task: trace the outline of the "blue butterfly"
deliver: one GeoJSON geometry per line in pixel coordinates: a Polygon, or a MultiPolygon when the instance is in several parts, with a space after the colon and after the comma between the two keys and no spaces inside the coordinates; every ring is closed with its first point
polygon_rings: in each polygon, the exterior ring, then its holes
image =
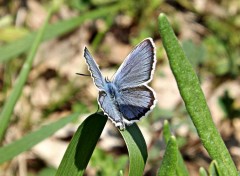
{"type": "Polygon", "coordinates": [[[103,77],[100,71],[98,66],[95,61],[86,47],[85,46],[84,52],[84,56],[86,60],[87,65],[94,83],[99,90],[98,103],[100,107],[103,111],[114,124],[122,130],[124,130],[126,125],[130,125],[139,120],[154,108],[156,103],[156,98],[154,90],[147,85],[152,79],[155,68],[156,62],[155,47],[153,42],[151,38],[147,38],[137,45],[126,58],[120,67],[114,75],[114,77],[111,81],[103,77]]]}

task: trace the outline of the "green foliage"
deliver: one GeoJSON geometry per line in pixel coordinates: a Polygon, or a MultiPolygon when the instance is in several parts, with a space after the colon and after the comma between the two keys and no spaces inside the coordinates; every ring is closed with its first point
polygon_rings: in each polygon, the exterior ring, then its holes
{"type": "Polygon", "coordinates": [[[164,121],[163,132],[163,136],[165,143],[168,143],[168,141],[170,138],[172,134],[171,133],[170,127],[168,121],[166,120],[164,121]]]}
{"type": "Polygon", "coordinates": [[[163,117],[164,119],[168,119],[172,118],[174,113],[173,112],[172,110],[164,109],[160,108],[157,106],[156,106],[151,113],[151,117],[153,120],[154,121],[160,120],[159,119],[159,117],[163,117]]]}
{"type": "Polygon", "coordinates": [[[228,92],[229,91],[225,91],[223,96],[219,97],[219,103],[225,113],[225,117],[232,119],[240,116],[240,109],[239,109],[235,107],[234,106],[234,99],[231,97],[230,96],[228,92]]]}
{"type": "Polygon", "coordinates": [[[199,175],[202,176],[219,176],[223,174],[220,174],[219,167],[216,161],[214,160],[213,160],[210,165],[208,169],[208,174],[207,171],[202,167],[200,167],[199,171],[199,175]]]}
{"type": "Polygon", "coordinates": [[[146,143],[142,134],[140,130],[136,124],[134,124],[125,128],[127,129],[125,130],[120,132],[127,146],[129,154],[129,176],[142,175],[143,175],[144,168],[146,163],[147,159],[148,156],[146,143]]]}
{"type": "Polygon", "coordinates": [[[217,17],[213,16],[209,16],[205,18],[206,23],[208,26],[213,32],[214,33],[223,41],[224,41],[230,45],[234,47],[235,46],[239,46],[240,42],[240,38],[237,36],[235,35],[238,33],[238,29],[234,26],[233,19],[221,19],[217,17]],[[219,30],[220,29],[222,30],[219,30]]]}
{"type": "Polygon", "coordinates": [[[219,76],[227,75],[232,77],[236,77],[240,72],[240,63],[238,59],[240,53],[237,47],[231,47],[231,44],[228,43],[227,44],[225,40],[221,40],[221,37],[215,34],[216,35],[210,35],[206,36],[203,40],[203,44],[206,52],[206,58],[203,64],[205,70],[214,73],[214,75],[219,76]]]}
{"type": "Polygon", "coordinates": [[[89,113],[89,111],[88,107],[84,104],[80,102],[73,104],[72,109],[73,112],[80,112],[85,113],[89,113]]]}
{"type": "Polygon", "coordinates": [[[113,156],[109,155],[106,155],[105,151],[103,151],[100,149],[96,148],[94,151],[90,161],[90,165],[97,169],[97,174],[98,176],[111,175],[119,175],[119,171],[121,171],[125,169],[128,158],[126,155],[118,156],[117,158],[113,156]]]}
{"type": "Polygon", "coordinates": [[[15,157],[21,153],[28,150],[40,142],[53,134],[58,130],[60,129],[68,123],[69,123],[77,119],[79,115],[80,114],[73,114],[68,116],[50,124],[46,125],[35,131],[30,133],[18,140],[13,142],[13,143],[7,145],[0,148],[0,164],[5,162],[15,157]]]}
{"type": "Polygon", "coordinates": [[[202,167],[200,167],[199,171],[199,175],[202,176],[208,176],[207,171],[202,167]]]}
{"type": "Polygon", "coordinates": [[[114,13],[111,15],[107,16],[105,22],[106,20],[105,24],[106,22],[105,26],[106,25],[105,29],[102,29],[104,30],[98,32],[96,36],[95,36],[93,41],[92,44],[93,49],[96,50],[99,46],[102,40],[106,33],[110,28],[113,24],[115,15],[115,13],[114,13]]]}
{"type": "MultiPolygon", "coordinates": [[[[96,10],[88,12],[78,17],[75,17],[71,19],[58,22],[54,24],[48,25],[45,30],[44,35],[42,40],[44,41],[49,40],[67,33],[78,27],[86,20],[99,18],[99,17],[108,15],[109,13],[117,11],[121,9],[121,5],[117,4],[111,6],[96,10]]],[[[37,33],[33,32],[22,38],[3,46],[0,49],[0,62],[8,60],[13,58],[25,52],[31,47],[32,43],[36,37],[37,33]]]]}
{"type": "Polygon", "coordinates": [[[207,37],[203,41],[206,46],[207,54],[207,58],[205,63],[204,66],[210,70],[216,75],[220,76],[225,74],[230,73],[232,68],[228,67],[231,65],[229,64],[230,60],[228,58],[228,54],[224,45],[224,43],[219,40],[216,36],[211,35],[207,37]]]}
{"type": "MultiPolygon", "coordinates": [[[[184,161],[180,152],[178,150],[177,154],[177,158],[176,173],[177,176],[188,176],[189,174],[187,169],[184,163],[184,161]]],[[[167,120],[164,121],[163,131],[163,135],[165,143],[168,143],[170,138],[171,138],[172,135],[171,132],[169,124],[167,120]]]]}
{"type": "Polygon", "coordinates": [[[90,116],[81,124],[76,132],[73,137],[65,153],[63,158],[57,171],[56,176],[61,176],[70,175],[72,176],[83,175],[84,172],[90,159],[94,149],[105,125],[107,121],[107,117],[104,116],[100,114],[95,113],[90,116]]]}
{"type": "Polygon", "coordinates": [[[18,28],[10,26],[2,29],[0,29],[0,41],[11,42],[28,34],[28,31],[24,28],[18,28]]]}
{"type": "Polygon", "coordinates": [[[213,160],[210,165],[209,168],[209,175],[212,176],[220,176],[219,168],[217,162],[214,160],[213,160]]]}
{"type": "MultiPolygon", "coordinates": [[[[99,113],[90,116],[80,125],[77,131],[74,135],[65,153],[57,172],[57,176],[61,175],[65,175],[69,174],[73,176],[78,175],[83,175],[84,171],[86,168],[95,147],[107,120],[107,117],[99,113]]],[[[147,158],[147,149],[146,144],[141,132],[135,123],[134,124],[126,128],[126,130],[120,132],[124,139],[128,149],[129,155],[129,176],[136,175],[142,175],[144,170],[145,165],[147,158]]]]}
{"type": "Polygon", "coordinates": [[[196,68],[204,63],[206,58],[206,51],[203,45],[202,44],[198,45],[194,44],[193,42],[189,40],[186,40],[182,42],[182,46],[184,51],[186,54],[186,55],[190,62],[193,66],[196,70],[196,68]]]}
{"type": "Polygon", "coordinates": [[[56,169],[54,168],[45,168],[41,170],[38,174],[38,176],[54,176],[56,173],[56,169]]]}
{"type": "Polygon", "coordinates": [[[159,31],[161,35],[164,47],[168,56],[169,61],[171,69],[175,77],[181,95],[185,104],[187,110],[198,132],[198,134],[204,146],[208,152],[211,157],[218,162],[220,172],[225,175],[237,175],[237,170],[225,145],[214,124],[212,120],[211,115],[197,77],[193,70],[189,61],[186,57],[165,15],[160,13],[159,20],[159,31]]]}
{"type": "Polygon", "coordinates": [[[76,0],[71,0],[67,2],[71,8],[81,11],[85,11],[88,10],[88,9],[90,5],[90,1],[86,1],[76,0]]]}
{"type": "Polygon", "coordinates": [[[171,136],[168,141],[165,153],[163,158],[162,163],[160,167],[158,172],[158,176],[167,176],[165,175],[171,176],[175,176],[176,174],[176,169],[178,157],[178,148],[176,140],[177,139],[173,136],[171,136]]]}
{"type": "Polygon", "coordinates": [[[4,134],[8,126],[14,107],[16,103],[22,92],[22,90],[27,79],[29,73],[31,69],[34,58],[38,48],[41,42],[45,29],[54,9],[53,6],[49,11],[46,19],[44,24],[37,34],[37,35],[33,43],[30,51],[26,60],[24,64],[17,80],[11,93],[11,94],[6,101],[1,112],[0,117],[0,142],[1,142],[4,136],[4,134]]]}

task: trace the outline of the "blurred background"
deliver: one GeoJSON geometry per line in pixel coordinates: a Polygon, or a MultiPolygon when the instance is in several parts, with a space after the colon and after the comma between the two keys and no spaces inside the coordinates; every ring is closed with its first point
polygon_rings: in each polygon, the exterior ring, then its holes
{"type": "MultiPolygon", "coordinates": [[[[157,66],[155,71],[154,78],[150,84],[157,93],[158,104],[150,115],[138,123],[147,143],[149,155],[144,175],[155,175],[160,164],[165,150],[165,146],[162,136],[162,126],[165,119],[170,121],[172,132],[177,136],[178,144],[186,165],[191,175],[198,175],[198,171],[201,166],[207,169],[211,160],[200,141],[179,94],[175,80],[170,69],[158,30],[158,24],[157,20],[159,13],[164,12],[167,16],[183,48],[198,76],[212,114],[213,119],[223,138],[239,171],[240,168],[240,49],[240,0],[232,0],[141,0],[71,0],[60,2],[60,9],[51,17],[50,25],[60,23],[57,27],[48,29],[44,41],[41,45],[34,60],[34,64],[20,98],[15,107],[11,122],[4,139],[3,145],[10,143],[42,126],[74,112],[80,112],[81,116],[77,122],[67,125],[50,138],[40,143],[27,152],[0,166],[0,175],[5,176],[20,175],[18,176],[54,175],[66,148],[72,136],[79,125],[89,114],[96,112],[97,108],[97,90],[90,77],[81,77],[74,73],[89,74],[83,56],[83,49],[86,45],[94,57],[104,75],[111,78],[126,56],[139,42],[148,37],[152,37],[156,45],[157,51],[157,66]]],[[[0,0],[0,48],[16,42],[38,30],[46,17],[50,2],[46,0],[0,0]]],[[[94,152],[85,175],[117,175],[119,170],[127,170],[128,155],[126,147],[118,131],[110,121],[108,121],[97,147],[94,152]]],[[[27,51],[16,55],[18,48],[11,49],[9,58],[0,55],[0,103],[2,107],[13,86],[25,60],[27,51]]],[[[19,48],[25,47],[22,43],[19,48]]]]}

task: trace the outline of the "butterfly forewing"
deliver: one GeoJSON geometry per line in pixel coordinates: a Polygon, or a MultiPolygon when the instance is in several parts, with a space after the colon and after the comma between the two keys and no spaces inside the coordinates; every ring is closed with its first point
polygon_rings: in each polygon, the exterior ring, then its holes
{"type": "Polygon", "coordinates": [[[152,39],[146,39],[143,41],[133,49],[131,53],[127,56],[123,63],[115,74],[113,81],[113,82],[119,89],[123,89],[129,87],[135,87],[144,84],[148,83],[151,80],[154,68],[155,68],[156,61],[155,56],[155,48],[152,39]]]}
{"type": "Polygon", "coordinates": [[[105,85],[104,79],[100,71],[98,66],[95,61],[86,47],[85,46],[84,52],[84,56],[86,60],[86,62],[87,64],[92,77],[95,84],[99,90],[104,90],[104,83],[105,85]]]}

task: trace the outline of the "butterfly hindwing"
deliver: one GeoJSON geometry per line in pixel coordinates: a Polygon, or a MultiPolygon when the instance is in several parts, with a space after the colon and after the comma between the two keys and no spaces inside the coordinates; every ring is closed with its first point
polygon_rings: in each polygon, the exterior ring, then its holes
{"type": "Polygon", "coordinates": [[[120,91],[121,96],[117,97],[117,102],[119,109],[125,120],[124,121],[128,124],[130,124],[144,116],[154,107],[156,102],[154,92],[147,86],[143,85],[142,86],[131,88],[127,88],[120,91]]]}
{"type": "Polygon", "coordinates": [[[109,96],[110,95],[102,91],[100,91],[99,94],[98,101],[101,108],[102,109],[103,109],[105,115],[107,115],[113,122],[116,126],[120,126],[120,128],[124,128],[123,120],[122,115],[118,110],[118,108],[117,108],[115,103],[113,101],[109,96]]]}

